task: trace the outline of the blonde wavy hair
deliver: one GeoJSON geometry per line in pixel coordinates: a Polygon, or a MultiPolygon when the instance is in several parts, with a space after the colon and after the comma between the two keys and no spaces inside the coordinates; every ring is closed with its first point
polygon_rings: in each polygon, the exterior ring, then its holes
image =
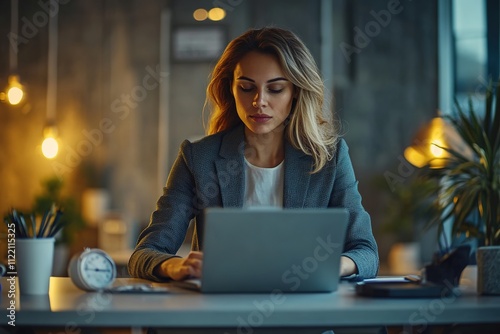
{"type": "Polygon", "coordinates": [[[331,111],[323,112],[324,96],[324,84],[314,59],[305,45],[294,33],[280,28],[272,27],[267,27],[260,29],[253,29],[246,32],[229,43],[212,72],[207,89],[205,107],[210,106],[211,111],[207,128],[207,134],[213,134],[233,127],[242,123],[237,113],[235,101],[231,89],[234,71],[237,64],[248,52],[255,51],[276,56],[286,77],[294,86],[296,96],[285,132],[285,138],[296,148],[313,157],[314,161],[313,173],[320,171],[335,154],[335,149],[339,136],[331,111]]]}

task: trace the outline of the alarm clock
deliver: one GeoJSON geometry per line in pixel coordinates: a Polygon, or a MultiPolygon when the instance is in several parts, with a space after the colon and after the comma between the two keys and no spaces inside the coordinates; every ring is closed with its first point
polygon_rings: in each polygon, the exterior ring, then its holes
{"type": "Polygon", "coordinates": [[[70,261],[68,268],[68,274],[75,285],[79,288],[86,291],[99,291],[111,286],[116,277],[116,264],[108,254],[101,249],[93,248],[87,248],[82,252],[74,255],[70,261]]]}

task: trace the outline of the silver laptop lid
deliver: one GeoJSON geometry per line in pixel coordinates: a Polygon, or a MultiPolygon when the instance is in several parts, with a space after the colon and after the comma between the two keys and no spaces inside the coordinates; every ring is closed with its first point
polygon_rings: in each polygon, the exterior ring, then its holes
{"type": "Polygon", "coordinates": [[[250,209],[228,208],[210,208],[205,210],[204,219],[202,284],[201,291],[206,292],[327,292],[337,290],[339,279],[340,256],[343,250],[348,218],[347,210],[338,208],[320,209],[250,209]]]}

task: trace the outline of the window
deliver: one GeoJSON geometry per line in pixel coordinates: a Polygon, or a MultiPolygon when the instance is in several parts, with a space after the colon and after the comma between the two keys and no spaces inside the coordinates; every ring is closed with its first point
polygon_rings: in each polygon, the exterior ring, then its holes
{"type": "Polygon", "coordinates": [[[453,0],[452,5],[452,29],[455,61],[454,64],[454,92],[458,99],[474,90],[478,80],[483,80],[488,77],[487,70],[487,45],[486,22],[485,0],[453,0]]]}
{"type": "Polygon", "coordinates": [[[466,103],[469,96],[477,97],[472,101],[480,106],[475,110],[482,110],[484,93],[489,81],[497,82],[499,78],[499,16],[500,8],[498,0],[445,0],[439,2],[439,65],[440,76],[439,80],[440,92],[440,108],[443,113],[450,113],[453,108],[455,97],[461,105],[466,103]]]}

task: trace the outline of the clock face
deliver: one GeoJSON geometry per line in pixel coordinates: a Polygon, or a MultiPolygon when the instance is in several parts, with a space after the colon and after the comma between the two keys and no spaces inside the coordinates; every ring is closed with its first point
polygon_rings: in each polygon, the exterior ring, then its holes
{"type": "Polygon", "coordinates": [[[100,252],[90,251],[81,259],[80,268],[81,273],[81,277],[89,287],[96,289],[103,288],[111,284],[115,280],[116,270],[114,264],[110,258],[107,255],[100,252]]]}

